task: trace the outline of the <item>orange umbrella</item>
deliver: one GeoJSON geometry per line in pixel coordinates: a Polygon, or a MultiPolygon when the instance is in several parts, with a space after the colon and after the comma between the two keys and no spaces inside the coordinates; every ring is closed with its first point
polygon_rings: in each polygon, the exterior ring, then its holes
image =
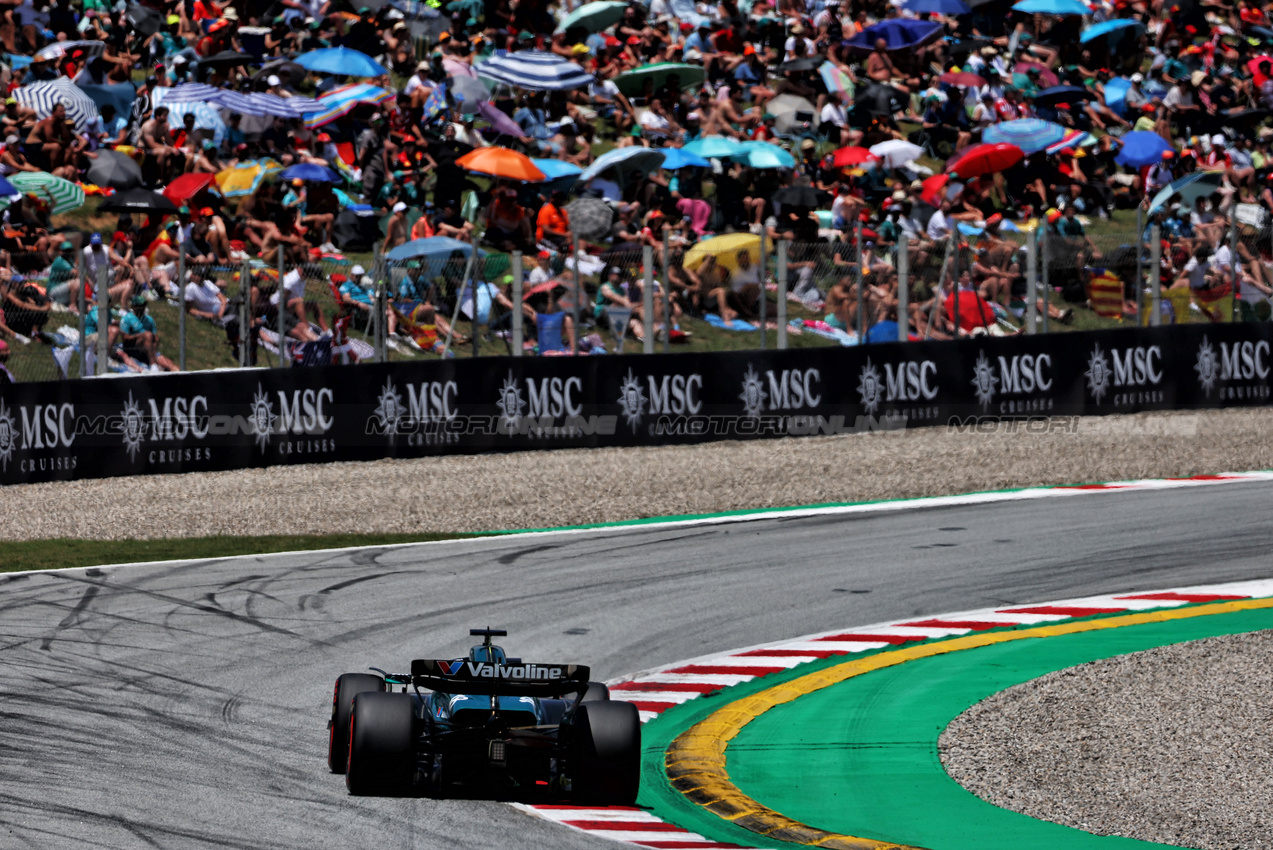
{"type": "Polygon", "coordinates": [[[851,146],[835,150],[833,162],[836,167],[844,167],[864,164],[879,159],[866,148],[858,146],[851,146]]]}
{"type": "Polygon", "coordinates": [[[488,147],[477,149],[456,160],[456,164],[468,170],[511,180],[527,182],[543,182],[547,177],[527,156],[511,149],[500,147],[488,147]]]}

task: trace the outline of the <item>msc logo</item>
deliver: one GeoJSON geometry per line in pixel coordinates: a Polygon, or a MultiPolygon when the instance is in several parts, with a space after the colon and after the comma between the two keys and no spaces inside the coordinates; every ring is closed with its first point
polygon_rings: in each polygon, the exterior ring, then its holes
{"type": "MultiPolygon", "coordinates": [[[[1219,354],[1204,335],[1196,359],[1195,370],[1204,393],[1209,397],[1217,382],[1266,380],[1270,373],[1270,344],[1266,341],[1240,341],[1229,344],[1221,341],[1219,354]]],[[[1246,394],[1240,396],[1231,391],[1227,395],[1223,389],[1220,397],[1252,397],[1246,394]]]]}
{"type": "Polygon", "coordinates": [[[628,425],[635,434],[645,413],[656,415],[696,415],[702,411],[701,395],[703,382],[701,374],[680,375],[645,376],[648,384],[648,395],[639,378],[630,369],[625,379],[621,382],[618,402],[628,425]]]}
{"type": "Polygon", "coordinates": [[[936,377],[937,369],[935,361],[904,361],[897,364],[883,363],[885,374],[882,378],[877,367],[868,359],[861,371],[857,390],[862,404],[868,415],[874,415],[882,402],[907,402],[932,401],[937,395],[936,377]]]}
{"type": "Polygon", "coordinates": [[[787,410],[805,407],[819,407],[821,400],[820,388],[821,377],[818,368],[783,370],[777,374],[772,370],[767,370],[769,410],[787,410]]]}
{"type": "MultiPolygon", "coordinates": [[[[1164,375],[1161,367],[1162,353],[1160,346],[1137,346],[1124,349],[1111,348],[1108,359],[1101,347],[1096,344],[1088,360],[1088,369],[1085,374],[1089,391],[1095,401],[1100,404],[1111,386],[1118,388],[1159,385],[1164,375]]],[[[1115,403],[1126,396],[1115,395],[1115,403]]]]}
{"type": "Polygon", "coordinates": [[[452,676],[461,671],[467,663],[463,660],[448,661],[440,660],[436,663],[444,675],[452,676]]]}

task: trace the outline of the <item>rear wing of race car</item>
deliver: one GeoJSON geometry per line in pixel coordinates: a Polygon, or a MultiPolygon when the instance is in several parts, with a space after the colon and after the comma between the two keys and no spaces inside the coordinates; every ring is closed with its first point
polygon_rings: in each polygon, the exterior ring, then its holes
{"type": "Polygon", "coordinates": [[[527,696],[548,698],[587,691],[590,672],[589,666],[524,662],[506,663],[475,662],[464,659],[451,660],[417,659],[412,661],[411,675],[414,686],[447,693],[498,696],[527,696]]]}

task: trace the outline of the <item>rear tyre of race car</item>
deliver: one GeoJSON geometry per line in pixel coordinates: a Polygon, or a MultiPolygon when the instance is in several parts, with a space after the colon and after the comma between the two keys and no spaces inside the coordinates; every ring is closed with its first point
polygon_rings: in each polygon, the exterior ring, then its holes
{"type": "Polygon", "coordinates": [[[584,694],[580,701],[585,703],[610,701],[610,697],[608,687],[603,683],[590,681],[584,694]]]}
{"type": "Polygon", "coordinates": [[[354,795],[402,793],[410,788],[415,768],[415,713],[411,696],[407,694],[362,692],[355,697],[350,717],[348,757],[346,768],[347,789],[354,795]]]}
{"type": "Polygon", "coordinates": [[[630,805],[635,802],[639,788],[641,729],[637,708],[630,703],[618,701],[583,702],[576,710],[572,726],[573,738],[570,781],[574,800],[579,803],[610,805],[630,805]]]}
{"type": "Polygon", "coordinates": [[[370,691],[380,692],[386,690],[384,678],[368,674],[347,673],[338,677],[335,684],[330,725],[328,762],[330,770],[334,773],[341,774],[345,772],[348,755],[348,728],[353,699],[358,693],[370,691]]]}

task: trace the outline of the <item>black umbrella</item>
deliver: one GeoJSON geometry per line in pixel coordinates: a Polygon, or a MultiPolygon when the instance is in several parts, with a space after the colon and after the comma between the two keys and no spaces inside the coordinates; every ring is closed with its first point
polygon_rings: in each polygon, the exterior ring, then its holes
{"type": "Polygon", "coordinates": [[[811,209],[818,208],[821,204],[823,193],[808,185],[795,185],[780,189],[773,196],[772,201],[785,207],[795,207],[811,209]]]}
{"type": "Polygon", "coordinates": [[[213,68],[227,68],[242,65],[252,64],[253,56],[249,54],[228,50],[206,58],[201,58],[198,63],[200,68],[208,67],[213,68]]]}
{"type": "Polygon", "coordinates": [[[284,59],[278,59],[267,63],[258,71],[252,75],[252,80],[266,79],[271,75],[277,75],[286,87],[296,89],[302,83],[308,73],[304,67],[290,60],[284,59]]]}
{"type": "Polygon", "coordinates": [[[115,193],[99,206],[99,211],[119,213],[136,213],[175,214],[178,210],[178,206],[162,194],[141,188],[137,188],[115,193]]]}
{"type": "Polygon", "coordinates": [[[163,19],[159,12],[136,3],[128,5],[126,11],[126,19],[133,29],[143,36],[149,37],[159,31],[163,24],[163,19]]]}
{"type": "Polygon", "coordinates": [[[903,98],[898,90],[889,85],[872,81],[856,99],[857,106],[863,108],[872,115],[891,115],[901,109],[903,105],[903,98]]]}
{"type": "Polygon", "coordinates": [[[119,152],[103,148],[98,150],[88,169],[87,175],[90,182],[98,186],[124,190],[141,186],[143,181],[140,167],[131,157],[119,152]]]}
{"type": "Polygon", "coordinates": [[[1083,88],[1075,86],[1066,86],[1062,85],[1040,90],[1035,97],[1035,106],[1052,107],[1061,102],[1067,103],[1087,101],[1092,99],[1092,94],[1083,88]]]}
{"type": "Polygon", "coordinates": [[[777,66],[777,70],[781,72],[793,71],[792,72],[813,70],[821,64],[821,60],[813,57],[803,57],[797,59],[782,63],[777,66]]]}

